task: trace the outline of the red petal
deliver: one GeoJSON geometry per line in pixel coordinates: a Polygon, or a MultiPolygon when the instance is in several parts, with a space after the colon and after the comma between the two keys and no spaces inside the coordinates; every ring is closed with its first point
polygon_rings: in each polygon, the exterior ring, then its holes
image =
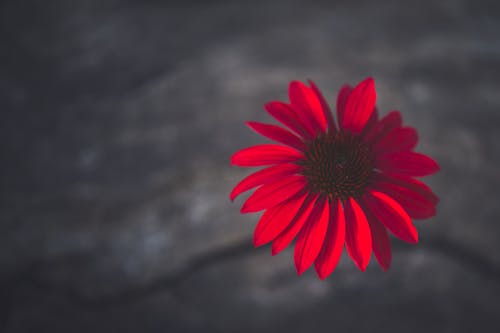
{"type": "Polygon", "coordinates": [[[348,97],[345,107],[342,122],[342,128],[351,130],[354,133],[361,133],[364,128],[374,109],[376,100],[375,84],[372,78],[367,78],[355,87],[348,97]]]}
{"type": "Polygon", "coordinates": [[[436,214],[436,206],[438,199],[425,184],[422,183],[410,178],[412,182],[410,183],[402,181],[392,180],[391,177],[383,176],[378,180],[373,182],[372,186],[375,190],[380,191],[395,199],[405,210],[411,218],[430,218],[436,214]]]}
{"type": "Polygon", "coordinates": [[[400,127],[392,130],[379,140],[373,147],[373,152],[376,154],[397,152],[399,151],[412,150],[417,145],[418,141],[418,136],[417,132],[414,128],[410,127],[400,127]]]}
{"type": "Polygon", "coordinates": [[[401,152],[391,153],[377,156],[375,163],[375,167],[384,172],[397,174],[407,176],[427,176],[436,173],[440,169],[438,164],[434,160],[427,156],[422,154],[408,151],[401,152]]]}
{"type": "Polygon", "coordinates": [[[392,260],[392,252],[391,248],[390,241],[387,231],[383,225],[379,221],[375,220],[373,222],[369,223],[373,239],[373,250],[377,260],[384,271],[386,271],[390,268],[392,260]]]}
{"type": "Polygon", "coordinates": [[[291,176],[284,179],[271,183],[265,184],[260,187],[246,200],[241,209],[241,213],[257,212],[274,206],[288,199],[296,194],[306,186],[306,179],[302,176],[291,176]]]}
{"type": "Polygon", "coordinates": [[[369,193],[365,197],[366,203],[377,219],[383,224],[397,237],[409,243],[418,243],[418,234],[410,218],[404,209],[393,199],[384,193],[372,190],[369,190],[369,193]]]}
{"type": "Polygon", "coordinates": [[[348,85],[344,85],[339,92],[337,98],[337,115],[339,126],[339,128],[343,128],[342,126],[343,116],[345,111],[345,107],[347,102],[348,97],[352,91],[352,87],[348,85]]]}
{"type": "Polygon", "coordinates": [[[248,176],[242,180],[235,186],[230,195],[230,199],[233,201],[240,194],[253,188],[261,185],[265,183],[272,182],[282,179],[288,176],[297,173],[303,168],[295,164],[281,164],[275,166],[269,167],[258,171],[248,176]]]}
{"type": "Polygon", "coordinates": [[[333,272],[339,261],[343,248],[345,240],[345,221],[344,212],[340,200],[336,200],[330,205],[331,209],[329,226],[322,249],[315,262],[315,268],[319,278],[323,280],[333,272]]]}
{"type": "Polygon", "coordinates": [[[370,130],[364,135],[363,141],[369,143],[374,143],[381,137],[391,130],[402,126],[402,119],[401,115],[399,111],[392,111],[384,117],[370,130]]]}
{"type": "Polygon", "coordinates": [[[265,105],[265,108],[270,115],[293,131],[302,137],[311,140],[312,136],[304,125],[289,105],[282,102],[273,101],[265,105]]]}
{"type": "Polygon", "coordinates": [[[392,259],[392,252],[390,244],[390,240],[386,229],[383,224],[379,221],[371,211],[368,205],[363,201],[363,209],[367,218],[370,227],[372,238],[373,251],[380,265],[385,272],[390,268],[392,259]]]}
{"type": "Polygon", "coordinates": [[[326,131],[327,125],[322,106],[316,94],[308,87],[301,82],[297,81],[291,81],[289,89],[289,95],[292,105],[296,106],[300,118],[306,119],[311,125],[314,131],[313,134],[317,134],[326,131]]]}
{"type": "Polygon", "coordinates": [[[263,144],[254,146],[240,150],[231,157],[231,164],[239,166],[260,166],[291,162],[304,158],[303,154],[292,148],[286,146],[271,144],[263,144]]]}
{"type": "Polygon", "coordinates": [[[346,225],[346,245],[348,253],[361,271],[365,271],[370,259],[372,248],[372,239],[369,226],[366,217],[361,208],[353,198],[348,198],[350,199],[344,202],[346,225]]]}
{"type": "Polygon", "coordinates": [[[319,195],[315,194],[309,194],[304,203],[297,214],[293,220],[283,232],[273,241],[272,246],[272,254],[273,256],[277,254],[287,247],[299,232],[308,218],[311,212],[314,207],[319,195]]]}
{"type": "Polygon", "coordinates": [[[305,225],[300,232],[297,238],[294,255],[295,263],[298,275],[299,275],[309,268],[317,257],[323,245],[323,244],[327,229],[329,220],[329,205],[324,198],[319,200],[305,225]]]}
{"type": "Polygon", "coordinates": [[[333,118],[331,110],[329,105],[325,98],[323,96],[321,92],[314,82],[310,80],[308,80],[310,86],[314,93],[315,93],[321,104],[323,113],[324,113],[324,116],[327,121],[329,132],[334,133],[336,132],[336,127],[333,118]]]}
{"type": "Polygon", "coordinates": [[[421,181],[413,178],[407,177],[402,176],[392,175],[379,174],[377,179],[387,182],[393,183],[397,185],[402,186],[408,189],[418,193],[424,196],[429,200],[436,204],[439,202],[439,198],[433,193],[431,188],[421,181]]]}
{"type": "Polygon", "coordinates": [[[292,199],[268,209],[262,216],[254,232],[254,246],[257,247],[266,244],[276,238],[291,222],[304,202],[307,195],[305,192],[296,196],[292,199]]]}
{"type": "Polygon", "coordinates": [[[279,142],[297,149],[303,152],[307,148],[303,141],[298,137],[290,132],[278,126],[270,124],[266,124],[258,122],[248,121],[250,122],[245,123],[252,129],[256,132],[272,140],[279,142]]]}
{"type": "Polygon", "coordinates": [[[362,135],[365,135],[370,131],[377,125],[379,121],[378,116],[378,109],[379,108],[375,107],[363,130],[362,135]]]}

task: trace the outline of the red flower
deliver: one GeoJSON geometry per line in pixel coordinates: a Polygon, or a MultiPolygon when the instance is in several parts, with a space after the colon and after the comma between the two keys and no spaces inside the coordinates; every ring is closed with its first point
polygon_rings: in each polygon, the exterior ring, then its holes
{"type": "Polygon", "coordinates": [[[410,218],[419,219],[435,216],[438,199],[428,186],[413,177],[429,176],[439,170],[438,164],[427,156],[413,151],[419,139],[415,128],[403,126],[400,111],[392,111],[380,120],[375,106],[376,96],[373,78],[368,78],[357,85],[354,89],[346,85],[340,90],[337,100],[338,129],[328,104],[312,81],[309,87],[298,81],[291,82],[289,89],[290,104],[279,102],[271,102],[264,106],[269,114],[288,128],[256,122],[247,122],[248,126],[259,134],[282,144],[263,144],[240,150],[231,157],[231,164],[239,166],[269,166],[250,175],[237,184],[230,195],[231,201],[243,192],[258,187],[242,206],[241,213],[264,211],[254,233],[254,245],[259,247],[272,241],[272,255],[279,253],[296,238],[294,258],[299,276],[314,263],[317,274],[322,280],[331,274],[338,262],[345,242],[348,253],[360,270],[365,271],[373,251],[383,270],[387,270],[391,263],[391,250],[387,229],[395,236],[409,243],[418,243],[418,234],[410,218]]]}

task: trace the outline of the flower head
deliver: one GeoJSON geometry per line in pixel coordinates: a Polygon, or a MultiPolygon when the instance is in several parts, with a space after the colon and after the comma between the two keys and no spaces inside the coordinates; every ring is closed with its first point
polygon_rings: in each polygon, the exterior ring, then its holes
{"type": "Polygon", "coordinates": [[[418,243],[418,234],[411,220],[428,218],[435,215],[438,198],[426,184],[414,178],[430,175],[440,170],[438,164],[427,156],[413,151],[419,139],[415,128],[403,126],[400,111],[392,111],[380,119],[375,105],[376,99],[375,85],[372,78],[367,78],[355,87],[345,86],[339,92],[336,105],[337,124],[328,104],[315,84],[309,80],[310,86],[294,81],[290,83],[289,92],[290,103],[272,102],[265,105],[267,112],[285,127],[257,122],[246,122],[253,131],[281,144],[263,144],[240,150],[231,157],[232,165],[248,167],[265,167],[243,179],[230,194],[231,201],[245,191],[257,188],[240,208],[242,213],[264,211],[254,232],[254,245],[259,247],[272,241],[272,255],[278,254],[296,238],[294,257],[297,273],[301,274],[313,264],[319,277],[323,279],[332,273],[338,262],[345,244],[349,255],[362,272],[366,269],[373,251],[382,268],[387,271],[391,263],[391,248],[387,230],[400,239],[409,243],[418,243]]]}

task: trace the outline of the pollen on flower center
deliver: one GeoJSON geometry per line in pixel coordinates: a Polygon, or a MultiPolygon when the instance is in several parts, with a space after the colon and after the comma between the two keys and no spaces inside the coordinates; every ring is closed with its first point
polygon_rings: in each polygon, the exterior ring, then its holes
{"type": "Polygon", "coordinates": [[[310,143],[305,155],[306,157],[302,163],[303,169],[302,173],[306,176],[312,189],[321,193],[326,194],[331,198],[335,198],[346,199],[350,197],[355,197],[360,194],[367,184],[373,172],[373,160],[369,147],[356,137],[345,131],[341,131],[336,133],[320,134],[310,143]]]}

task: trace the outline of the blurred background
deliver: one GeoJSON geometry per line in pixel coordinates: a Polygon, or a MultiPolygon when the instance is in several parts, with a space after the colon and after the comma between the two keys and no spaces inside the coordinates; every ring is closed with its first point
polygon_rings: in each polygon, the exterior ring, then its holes
{"type": "Polygon", "coordinates": [[[325,331],[348,332],[500,332],[500,148],[500,6],[497,1],[450,0],[440,1],[190,1],[35,0],[0,2],[0,148],[0,332],[304,332],[325,331]],[[250,240],[259,215],[239,215],[242,197],[232,204],[227,197],[231,188],[250,171],[229,166],[229,157],[240,148],[265,141],[244,127],[245,120],[271,121],[261,106],[269,100],[286,100],[288,81],[314,79],[332,104],[341,84],[358,82],[369,75],[375,77],[381,114],[399,108],[407,124],[418,128],[421,138],[417,150],[431,155],[441,163],[442,172],[426,180],[442,199],[435,219],[415,222],[422,242],[414,247],[393,238],[394,256],[392,269],[384,274],[373,257],[366,274],[359,272],[344,252],[339,268],[323,283],[312,270],[297,278],[290,249],[273,258],[268,247],[254,250],[250,240]]]}

